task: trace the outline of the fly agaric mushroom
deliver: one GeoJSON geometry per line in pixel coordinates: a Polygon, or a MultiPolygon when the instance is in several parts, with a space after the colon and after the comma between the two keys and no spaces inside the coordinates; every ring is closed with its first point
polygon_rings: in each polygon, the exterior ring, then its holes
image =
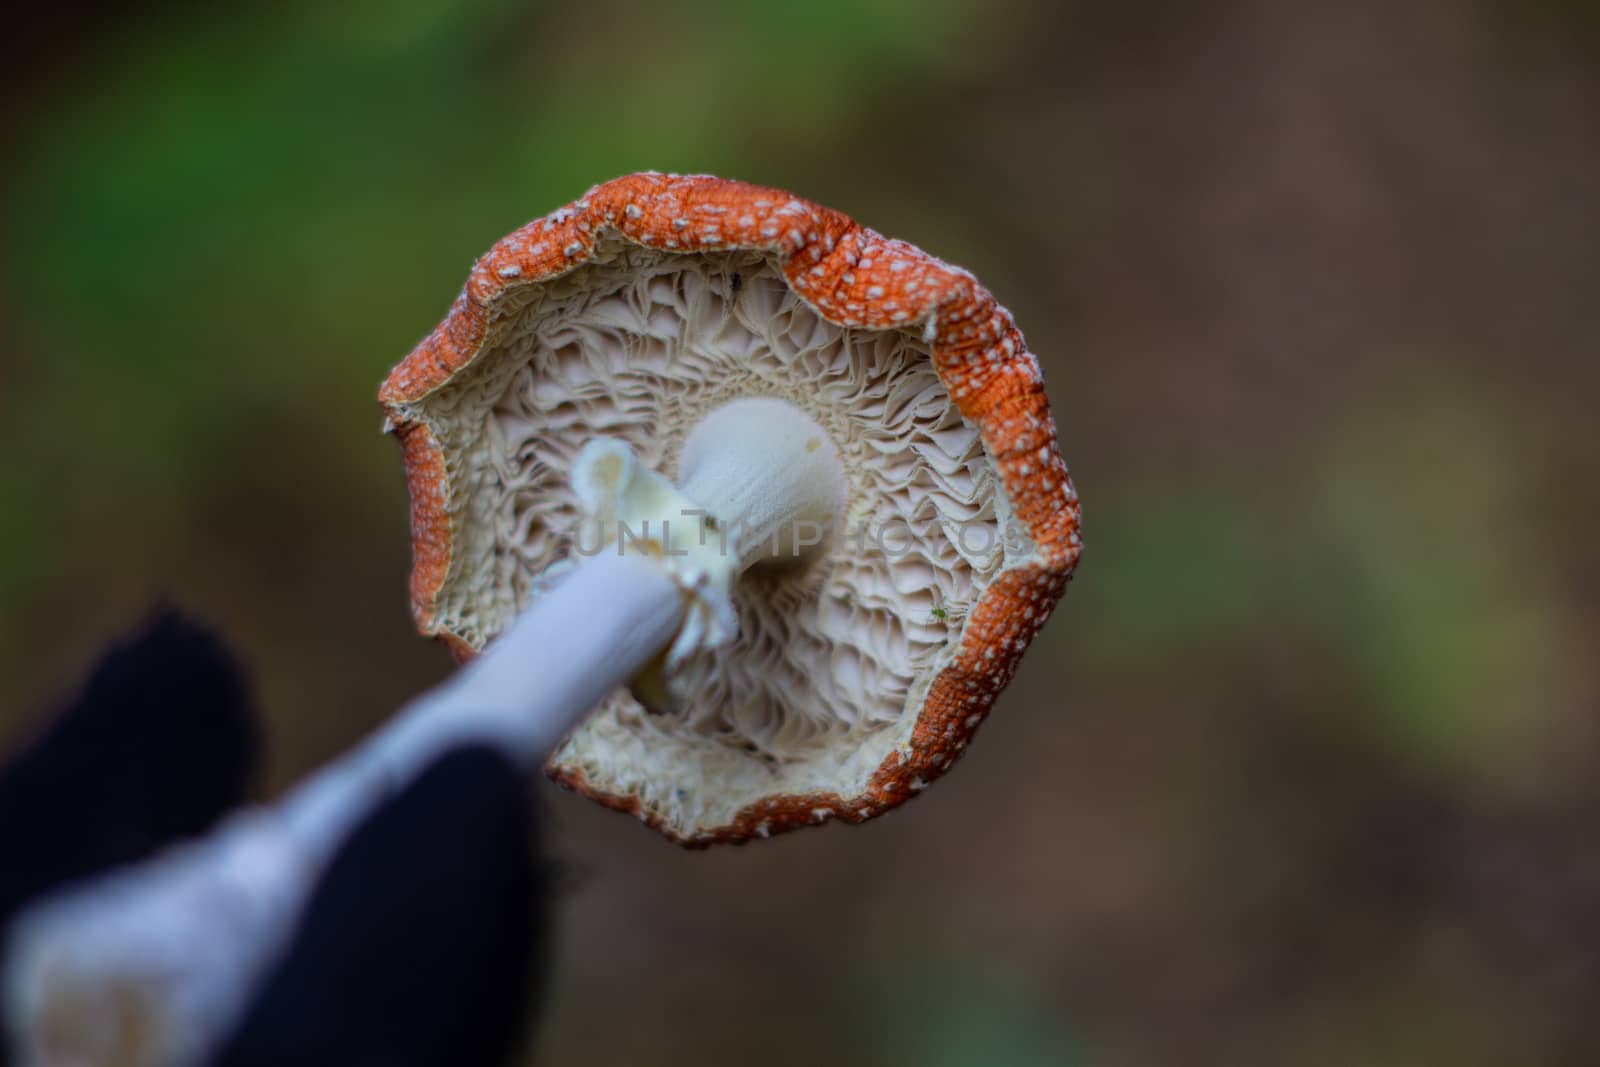
{"type": "MultiPolygon", "coordinates": [[[[616,179],[504,238],[478,261],[447,317],[388,376],[379,397],[406,462],[413,536],[412,606],[417,626],[468,659],[561,580],[575,580],[611,547],[652,555],[683,590],[686,621],[650,669],[607,679],[618,687],[557,748],[546,769],[561,784],[639,818],[681,844],[741,841],[839,817],[859,822],[897,806],[943,773],[966,745],[1064,590],[1081,550],[1078,498],[1059,452],[1038,366],[1009,315],[970,274],[786,192],[715,178],[641,174],[616,179]]],[[[566,624],[581,631],[601,616],[639,611],[624,600],[590,602],[566,624]]]]}

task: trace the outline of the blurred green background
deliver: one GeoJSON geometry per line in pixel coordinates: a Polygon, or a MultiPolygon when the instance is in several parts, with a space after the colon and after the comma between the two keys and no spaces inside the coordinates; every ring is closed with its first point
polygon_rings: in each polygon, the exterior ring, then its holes
{"type": "Polygon", "coordinates": [[[268,794],[347,745],[450,664],[409,629],[407,508],[397,449],[379,434],[376,383],[447,308],[474,257],[502,234],[614,175],[640,169],[709,172],[787,187],[974,270],[1014,312],[1044,365],[1062,441],[1085,501],[1087,553],[1078,579],[958,772],[891,818],[698,855],[673,849],[628,820],[547,789],[569,875],[553,1002],[535,1050],[548,1062],[656,1064],[1589,1064],[1600,1062],[1600,667],[1600,433],[1600,20],[1592,3],[1338,0],[830,0],[551,5],[363,0],[357,3],[55,5],[14,26],[0,52],[9,104],[0,120],[0,745],[35,721],[105,641],[164,596],[220,624],[251,664],[273,732],[268,794]]]}

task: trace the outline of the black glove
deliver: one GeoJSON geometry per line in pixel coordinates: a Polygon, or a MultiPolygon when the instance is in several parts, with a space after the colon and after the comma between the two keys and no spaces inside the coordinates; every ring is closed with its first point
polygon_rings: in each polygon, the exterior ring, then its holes
{"type": "Polygon", "coordinates": [[[523,775],[489,747],[467,747],[442,755],[420,778],[367,820],[342,847],[305,913],[289,954],[262,988],[241,1026],[213,1062],[213,1067],[361,1067],[444,1067],[506,1064],[518,1047],[535,1002],[546,933],[548,879],[536,863],[536,825],[523,775]]]}
{"type": "Polygon", "coordinates": [[[211,632],[176,613],[167,611],[130,639],[107,652],[93,670],[82,692],[0,771],[0,931],[26,902],[67,882],[138,860],[179,838],[200,834],[245,797],[258,762],[260,744],[243,677],[234,659],[211,632]]]}
{"type": "MultiPolygon", "coordinates": [[[[491,749],[467,746],[447,753],[351,834],[320,881],[283,959],[265,979],[234,1032],[212,1061],[218,1067],[247,1065],[491,1065],[507,1063],[523,1035],[539,994],[551,884],[539,860],[538,826],[525,783],[515,767],[491,749]]],[[[63,884],[135,861],[183,837],[199,834],[244,798],[258,759],[259,739],[241,673],[232,657],[207,630],[171,612],[104,656],[80,696],[0,772],[0,950],[8,922],[29,901],[63,884]]],[[[10,1042],[0,1033],[0,1067],[8,1062],[10,1042]]]]}

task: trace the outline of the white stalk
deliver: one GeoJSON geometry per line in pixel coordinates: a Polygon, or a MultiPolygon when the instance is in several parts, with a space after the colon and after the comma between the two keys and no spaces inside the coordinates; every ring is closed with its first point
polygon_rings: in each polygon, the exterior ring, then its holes
{"type": "Polygon", "coordinates": [[[732,641],[739,632],[731,594],[738,577],[754,565],[796,563],[825,543],[845,502],[847,483],[837,450],[825,431],[801,409],[774,397],[736,399],[711,412],[696,426],[684,444],[678,487],[641,463],[625,442],[601,437],[586,444],[575,459],[570,477],[580,505],[594,528],[579,541],[608,552],[622,545],[648,554],[677,580],[692,600],[684,626],[665,657],[634,679],[634,695],[653,710],[666,710],[691,696],[674,690],[670,674],[688,655],[732,641]]]}
{"type": "Polygon", "coordinates": [[[734,548],[740,571],[764,562],[779,564],[803,559],[825,542],[844,503],[846,483],[837,450],[827,433],[809,416],[793,405],[775,398],[753,397],[732,401],[709,414],[687,438],[680,463],[680,482],[684,495],[696,501],[713,516],[734,548]]]}
{"type": "Polygon", "coordinates": [[[801,558],[822,542],[843,503],[845,481],[836,450],[822,429],[796,407],[772,398],[734,401],[708,416],[685,443],[682,490],[645,468],[621,442],[602,439],[585,447],[573,468],[574,491],[594,519],[625,523],[638,535],[648,519],[656,539],[607,544],[578,563],[479,658],[443,685],[409,705],[370,739],[310,777],[274,805],[241,812],[207,838],[47,899],[16,922],[4,974],[4,1003],[22,1062],[188,1065],[207,1055],[234,1024],[265,971],[278,959],[317,880],[348,833],[447,749],[470,741],[491,744],[532,773],[580,718],[618,686],[662,668],[660,653],[671,645],[670,661],[737,635],[729,593],[740,572],[764,560],[801,558]]]}
{"type": "Polygon", "coordinates": [[[531,773],[575,722],[670,642],[684,614],[684,594],[661,569],[645,559],[608,553],[587,561],[541,599],[480,657],[445,684],[411,704],[366,743],[319,771],[273,806],[241,812],[208,838],[46,900],[16,923],[6,967],[6,1005],[21,1062],[189,1064],[203,1057],[230,1028],[259,979],[286,945],[301,908],[332,855],[351,830],[443,752],[460,743],[488,742],[531,773]]]}

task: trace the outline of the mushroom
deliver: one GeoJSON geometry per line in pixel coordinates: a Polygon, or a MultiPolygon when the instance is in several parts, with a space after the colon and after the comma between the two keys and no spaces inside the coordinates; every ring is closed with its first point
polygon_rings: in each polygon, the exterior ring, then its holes
{"type": "MultiPolygon", "coordinates": [[[[653,557],[682,591],[684,624],[641,672],[618,664],[598,680],[610,693],[559,745],[545,768],[558,782],[688,845],[742,841],[836,818],[863,821],[897,806],[945,772],[965,747],[1063,592],[1081,551],[1078,498],[1059,452],[1038,366],[1007,311],[968,273],[786,192],[715,178],[643,173],[615,179],[505,237],[478,261],[448,315],[388,376],[379,398],[402,449],[411,500],[413,611],[418,628],[468,660],[517,617],[614,550],[653,557]]],[[[580,633],[640,610],[627,597],[590,600],[565,623],[580,633]]],[[[583,658],[588,672],[605,659],[603,647],[583,658]]]]}

